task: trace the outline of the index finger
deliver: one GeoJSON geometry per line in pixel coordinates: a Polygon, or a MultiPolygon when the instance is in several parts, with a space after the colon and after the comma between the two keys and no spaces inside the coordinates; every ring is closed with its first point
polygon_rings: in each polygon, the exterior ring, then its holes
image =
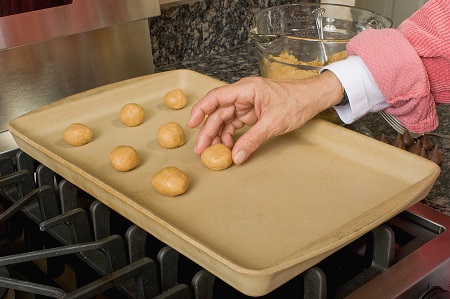
{"type": "Polygon", "coordinates": [[[194,128],[198,126],[202,123],[206,116],[210,114],[216,110],[220,105],[220,100],[218,96],[216,90],[219,88],[215,88],[207,93],[203,98],[192,107],[190,117],[187,123],[187,127],[194,128]]]}

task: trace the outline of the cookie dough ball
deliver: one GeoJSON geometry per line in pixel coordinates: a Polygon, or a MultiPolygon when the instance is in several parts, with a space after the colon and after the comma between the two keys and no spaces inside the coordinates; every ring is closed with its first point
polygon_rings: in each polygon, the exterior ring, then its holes
{"type": "Polygon", "coordinates": [[[137,167],[140,163],[140,157],[138,153],[134,148],[130,146],[121,145],[114,148],[110,153],[109,160],[111,164],[116,170],[124,172],[131,170],[137,167]]]}
{"type": "Polygon", "coordinates": [[[90,128],[83,124],[79,123],[72,123],[63,133],[63,137],[64,141],[73,146],[82,146],[88,143],[92,140],[93,134],[92,130],[90,128]]]}
{"type": "Polygon", "coordinates": [[[212,170],[222,170],[227,168],[233,163],[232,158],[231,150],[226,146],[220,143],[212,145],[205,149],[201,155],[201,160],[204,165],[208,168],[212,170]]]}
{"type": "Polygon", "coordinates": [[[166,196],[172,197],[185,193],[189,186],[189,177],[176,167],[171,166],[162,169],[153,176],[152,181],[152,186],[160,193],[166,196]]]}
{"type": "Polygon", "coordinates": [[[164,97],[164,102],[167,107],[173,109],[181,109],[185,107],[187,103],[187,100],[185,95],[181,89],[174,89],[166,94],[164,97]]]}
{"type": "Polygon", "coordinates": [[[125,105],[121,108],[120,115],[120,119],[122,123],[128,126],[132,127],[140,125],[143,121],[144,120],[145,112],[144,108],[138,104],[134,103],[129,103],[125,105]]]}
{"type": "Polygon", "coordinates": [[[157,139],[160,145],[164,148],[169,149],[179,147],[185,143],[185,134],[183,129],[178,123],[174,122],[170,122],[165,124],[161,125],[157,132],[157,139]]]}

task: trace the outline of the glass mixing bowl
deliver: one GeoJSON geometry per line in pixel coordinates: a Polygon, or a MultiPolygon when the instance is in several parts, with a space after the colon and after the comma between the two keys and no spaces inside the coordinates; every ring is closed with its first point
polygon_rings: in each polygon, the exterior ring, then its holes
{"type": "MultiPolygon", "coordinates": [[[[263,77],[277,79],[302,79],[318,74],[320,69],[327,64],[347,58],[346,45],[350,39],[366,29],[379,29],[392,27],[392,21],[388,18],[375,12],[360,8],[345,5],[329,4],[300,3],[272,7],[258,12],[253,19],[254,24],[250,31],[250,37],[255,42],[256,50],[260,66],[260,72],[263,77]]],[[[334,109],[329,109],[318,116],[332,122],[342,124],[334,109]]]]}

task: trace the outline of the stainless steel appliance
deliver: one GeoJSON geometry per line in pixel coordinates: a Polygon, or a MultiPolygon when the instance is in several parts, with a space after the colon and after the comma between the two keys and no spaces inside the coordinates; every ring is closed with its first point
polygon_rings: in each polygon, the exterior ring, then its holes
{"type": "MultiPolygon", "coordinates": [[[[92,88],[130,78],[153,73],[154,69],[149,32],[148,18],[161,14],[158,0],[74,0],[64,2],[68,4],[0,17],[0,152],[16,147],[7,129],[7,124],[11,119],[56,100],[92,88]]],[[[23,1],[3,0],[2,7],[8,2],[24,3],[23,1]]]]}
{"type": "MultiPolygon", "coordinates": [[[[15,150],[0,155],[0,204],[3,211],[0,215],[0,297],[13,294],[19,298],[91,298],[100,294],[106,298],[157,298],[161,299],[188,298],[208,299],[215,298],[251,298],[240,293],[210,273],[90,196],[19,150],[15,150]]],[[[418,203],[340,250],[262,298],[419,298],[423,299],[450,298],[449,286],[450,282],[450,217],[418,203]]]]}

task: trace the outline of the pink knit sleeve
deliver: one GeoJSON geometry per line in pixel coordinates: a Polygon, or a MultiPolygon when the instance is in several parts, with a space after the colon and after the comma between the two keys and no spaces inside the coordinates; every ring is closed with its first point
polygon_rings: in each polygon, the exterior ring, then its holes
{"type": "Polygon", "coordinates": [[[369,69],[387,101],[392,106],[385,110],[394,116],[406,126],[411,131],[423,133],[434,130],[438,124],[436,113],[436,104],[445,103],[450,103],[450,17],[450,0],[431,0],[396,29],[373,29],[364,31],[352,39],[347,46],[347,54],[360,56],[369,69]]]}

